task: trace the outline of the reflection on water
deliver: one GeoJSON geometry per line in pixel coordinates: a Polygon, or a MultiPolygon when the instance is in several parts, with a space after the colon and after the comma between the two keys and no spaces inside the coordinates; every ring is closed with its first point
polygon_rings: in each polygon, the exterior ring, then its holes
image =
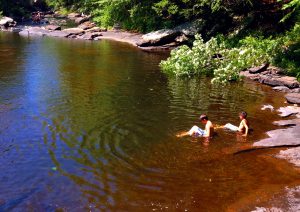
{"type": "Polygon", "coordinates": [[[91,42],[45,38],[25,39],[9,34],[0,34],[0,80],[1,84],[0,103],[0,167],[3,171],[0,175],[0,210],[18,209],[37,210],[53,210],[57,209],[78,210],[148,210],[169,209],[214,211],[227,209],[238,202],[249,204],[245,201],[252,198],[249,193],[263,190],[266,194],[287,184],[293,184],[297,178],[297,173],[291,172],[272,166],[262,157],[265,153],[252,153],[233,156],[233,152],[265,136],[264,132],[272,128],[272,121],[275,117],[274,113],[263,113],[259,109],[263,103],[278,104],[273,98],[275,94],[267,88],[250,83],[239,83],[223,86],[210,84],[208,79],[181,79],[169,78],[160,72],[158,64],[166,55],[144,53],[128,45],[109,41],[91,42]],[[185,138],[179,139],[173,136],[178,132],[189,128],[197,123],[198,117],[201,113],[207,113],[211,120],[218,124],[232,123],[239,124],[238,114],[240,110],[247,110],[255,129],[252,135],[246,139],[229,132],[219,131],[217,136],[209,142],[198,139],[185,138]]]}

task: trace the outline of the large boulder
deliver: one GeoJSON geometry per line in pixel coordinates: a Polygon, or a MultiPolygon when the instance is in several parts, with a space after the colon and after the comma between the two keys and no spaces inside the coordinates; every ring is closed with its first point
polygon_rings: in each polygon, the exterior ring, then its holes
{"type": "Polygon", "coordinates": [[[12,27],[16,26],[16,23],[12,18],[6,17],[5,16],[1,18],[0,21],[0,26],[3,26],[7,28],[8,27],[12,27]]]}
{"type": "Polygon", "coordinates": [[[146,34],[142,36],[143,41],[137,45],[141,46],[139,47],[154,46],[163,45],[169,43],[174,42],[175,39],[180,35],[180,31],[179,31],[172,29],[163,29],[161,30],[160,30],[146,34]]]}
{"type": "Polygon", "coordinates": [[[291,94],[287,94],[285,97],[287,101],[288,102],[292,104],[299,104],[300,106],[300,93],[289,93],[291,94]]]}
{"type": "Polygon", "coordinates": [[[142,36],[142,41],[140,41],[137,45],[141,47],[158,46],[174,43],[176,45],[174,46],[187,42],[189,38],[192,38],[203,29],[204,23],[202,20],[197,20],[197,21],[185,23],[176,27],[172,29],[164,29],[152,32],[149,33],[142,36]]]}
{"type": "Polygon", "coordinates": [[[174,30],[179,31],[180,33],[185,35],[189,37],[193,37],[202,30],[205,24],[205,22],[201,19],[200,19],[193,22],[188,22],[180,25],[174,28],[174,30]]]}

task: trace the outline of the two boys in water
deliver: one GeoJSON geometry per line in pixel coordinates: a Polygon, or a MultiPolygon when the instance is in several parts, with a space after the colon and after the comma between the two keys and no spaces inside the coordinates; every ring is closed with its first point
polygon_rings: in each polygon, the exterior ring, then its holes
{"type": "MultiPolygon", "coordinates": [[[[189,135],[191,136],[202,137],[206,137],[208,138],[213,136],[215,127],[214,126],[210,120],[209,120],[207,115],[203,114],[202,114],[199,119],[200,119],[201,123],[205,124],[205,128],[204,130],[200,128],[197,126],[193,126],[188,132],[184,132],[177,135],[177,137],[181,137],[189,135]]],[[[243,111],[244,112],[240,112],[239,117],[241,121],[239,127],[233,125],[229,123],[223,126],[218,126],[215,128],[222,128],[227,129],[232,131],[237,132],[243,133],[243,136],[247,136],[249,131],[249,123],[247,119],[247,113],[243,111]]]]}

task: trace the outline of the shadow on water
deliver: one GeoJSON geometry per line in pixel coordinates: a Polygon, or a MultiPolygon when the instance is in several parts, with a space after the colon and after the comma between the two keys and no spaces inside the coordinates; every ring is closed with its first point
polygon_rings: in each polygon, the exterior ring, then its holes
{"type": "MultiPolygon", "coordinates": [[[[0,137],[0,168],[7,171],[0,174],[0,179],[6,183],[1,185],[0,203],[3,209],[14,207],[18,209],[109,210],[160,210],[199,210],[208,211],[225,210],[253,199],[249,194],[257,191],[267,196],[285,186],[295,183],[299,173],[284,169],[282,165],[274,165],[268,151],[256,153],[233,155],[237,150],[250,146],[255,141],[265,137],[264,132],[274,128],[272,121],[276,119],[276,113],[260,111],[262,104],[271,104],[278,108],[283,97],[274,93],[268,88],[249,82],[226,85],[211,85],[208,78],[194,79],[179,79],[168,77],[160,72],[157,63],[167,55],[147,54],[128,45],[109,41],[94,42],[41,38],[31,40],[21,40],[19,63],[15,66],[20,80],[7,81],[5,77],[0,77],[7,84],[2,86],[3,90],[9,87],[11,92],[1,92],[0,101],[1,132],[0,137]],[[179,139],[174,136],[177,132],[185,130],[198,123],[198,116],[205,112],[215,124],[224,124],[228,122],[238,124],[238,112],[245,109],[250,115],[249,119],[254,128],[253,133],[246,139],[229,132],[219,130],[216,137],[207,143],[201,139],[183,138],[179,139]],[[38,188],[38,192],[31,192],[33,188],[38,188]],[[12,105],[4,110],[5,104],[12,105]]],[[[8,44],[0,41],[0,49],[8,44]]],[[[19,37],[9,37],[18,43],[19,37]]],[[[6,73],[4,68],[0,67],[0,73],[6,73]]]]}

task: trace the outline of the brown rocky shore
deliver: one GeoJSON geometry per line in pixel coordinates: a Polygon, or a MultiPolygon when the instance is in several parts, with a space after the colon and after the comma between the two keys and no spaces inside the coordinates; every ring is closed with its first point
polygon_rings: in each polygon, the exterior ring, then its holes
{"type": "MultiPolygon", "coordinates": [[[[240,73],[241,76],[251,80],[257,81],[259,83],[271,86],[274,91],[285,93],[285,97],[286,101],[282,107],[276,109],[271,105],[266,105],[261,109],[267,112],[277,112],[280,120],[273,122],[274,125],[279,128],[266,133],[268,137],[262,140],[255,142],[251,148],[257,149],[272,148],[280,148],[273,156],[281,160],[285,160],[294,165],[295,169],[300,171],[300,106],[300,84],[295,77],[285,76],[283,70],[277,67],[270,66],[269,64],[264,64],[258,67],[254,67],[240,73]]],[[[261,207],[257,207],[253,211],[259,212],[272,211],[300,211],[300,202],[299,198],[300,192],[300,185],[290,187],[288,185],[279,195],[273,197],[261,207]]]]}
{"type": "Polygon", "coordinates": [[[277,67],[271,66],[268,64],[262,64],[264,65],[258,67],[254,67],[240,73],[241,76],[258,82],[272,87],[275,91],[287,93],[285,96],[288,103],[300,105],[300,84],[298,80],[294,77],[292,77],[284,75],[284,70],[281,69],[277,67]]]}
{"type": "Polygon", "coordinates": [[[91,17],[89,16],[77,13],[71,13],[67,16],[56,13],[52,13],[43,16],[41,20],[37,23],[33,23],[32,21],[18,25],[14,20],[8,17],[3,17],[0,21],[0,30],[7,31],[17,32],[22,36],[44,36],[86,40],[96,41],[106,39],[119,41],[128,43],[145,51],[168,51],[176,47],[185,43],[197,33],[202,28],[198,22],[186,23],[172,29],[164,29],[146,34],[124,31],[117,25],[111,30],[104,28],[97,27],[95,23],[91,21],[91,17]],[[72,21],[73,25],[72,27],[65,26],[67,21],[72,21]]]}

